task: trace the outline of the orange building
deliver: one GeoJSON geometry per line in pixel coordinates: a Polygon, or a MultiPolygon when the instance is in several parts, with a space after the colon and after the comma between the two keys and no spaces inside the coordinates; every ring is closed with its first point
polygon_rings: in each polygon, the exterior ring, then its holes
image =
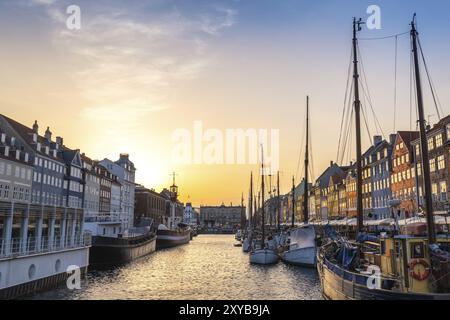
{"type": "Polygon", "coordinates": [[[419,132],[411,131],[399,131],[396,137],[392,154],[392,168],[391,181],[392,197],[401,201],[400,208],[404,213],[406,217],[411,216],[417,209],[416,178],[415,174],[413,149],[411,142],[419,138],[419,132]]]}

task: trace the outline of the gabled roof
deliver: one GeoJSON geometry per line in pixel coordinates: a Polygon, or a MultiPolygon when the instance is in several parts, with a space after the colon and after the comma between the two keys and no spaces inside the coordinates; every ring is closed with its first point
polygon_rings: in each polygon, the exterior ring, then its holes
{"type": "Polygon", "coordinates": [[[398,136],[402,137],[401,138],[408,150],[411,150],[411,142],[419,138],[420,134],[419,132],[415,131],[400,131],[396,134],[398,134],[396,141],[396,145],[397,143],[398,136]]]}
{"type": "Polygon", "coordinates": [[[0,114],[0,117],[2,117],[20,137],[28,146],[28,147],[32,149],[37,153],[47,157],[59,160],[63,160],[57,156],[54,158],[52,153],[47,154],[41,150],[42,151],[38,151],[35,147],[36,144],[39,143],[43,146],[47,146],[53,149],[55,146],[44,137],[40,135],[37,135],[37,141],[34,143],[33,138],[34,133],[33,129],[26,126],[4,115],[0,114]]]}

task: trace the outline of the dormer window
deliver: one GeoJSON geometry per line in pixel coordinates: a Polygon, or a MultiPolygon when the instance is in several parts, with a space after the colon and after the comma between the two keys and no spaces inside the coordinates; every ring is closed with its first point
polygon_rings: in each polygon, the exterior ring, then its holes
{"type": "Polygon", "coordinates": [[[16,156],[15,156],[17,160],[20,160],[20,150],[16,150],[16,156]]]}
{"type": "Polygon", "coordinates": [[[37,145],[37,151],[40,152],[41,150],[41,143],[38,142],[37,145]]]}
{"type": "Polygon", "coordinates": [[[33,133],[33,142],[37,142],[37,134],[35,133],[33,133]]]}
{"type": "Polygon", "coordinates": [[[27,153],[26,152],[24,158],[25,162],[28,162],[29,160],[29,154],[27,153]]]}
{"type": "Polygon", "coordinates": [[[6,139],[6,135],[7,134],[3,133],[1,135],[1,142],[4,143],[5,143],[6,139]]]}
{"type": "Polygon", "coordinates": [[[53,157],[55,157],[56,159],[57,155],[57,151],[55,150],[53,150],[53,157]]]}
{"type": "Polygon", "coordinates": [[[49,149],[50,150],[48,146],[46,146],[45,148],[45,152],[48,156],[49,153],[49,149]]]}
{"type": "Polygon", "coordinates": [[[9,146],[5,146],[5,151],[4,155],[7,156],[9,156],[9,146]]]}
{"type": "Polygon", "coordinates": [[[11,137],[11,146],[14,146],[15,144],[15,137],[11,137]]]}

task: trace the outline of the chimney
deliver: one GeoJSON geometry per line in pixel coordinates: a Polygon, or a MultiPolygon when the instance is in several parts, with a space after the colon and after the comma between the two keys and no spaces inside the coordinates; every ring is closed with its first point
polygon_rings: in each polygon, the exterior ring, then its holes
{"type": "Polygon", "coordinates": [[[35,121],[32,128],[33,128],[33,132],[37,134],[38,134],[39,127],[36,119],[35,121]]]}
{"type": "Polygon", "coordinates": [[[49,128],[48,126],[47,129],[45,132],[45,137],[49,143],[50,141],[51,143],[51,139],[52,133],[49,128]]]}
{"type": "Polygon", "coordinates": [[[394,146],[395,142],[397,135],[395,134],[390,134],[390,141],[389,141],[392,146],[393,144],[394,146]]]}
{"type": "Polygon", "coordinates": [[[56,136],[56,142],[57,146],[63,146],[63,138],[58,136],[57,138],[56,136]]]}
{"type": "Polygon", "coordinates": [[[377,135],[373,137],[373,145],[375,146],[382,142],[382,136],[377,135]]]}

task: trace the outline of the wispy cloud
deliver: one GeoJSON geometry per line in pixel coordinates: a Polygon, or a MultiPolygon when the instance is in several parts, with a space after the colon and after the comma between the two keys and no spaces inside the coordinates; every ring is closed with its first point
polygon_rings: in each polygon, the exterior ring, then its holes
{"type": "Polygon", "coordinates": [[[119,121],[123,124],[132,125],[147,114],[169,108],[168,99],[172,91],[180,82],[195,78],[210,61],[207,55],[208,41],[211,37],[219,36],[223,31],[236,23],[237,13],[234,9],[209,5],[199,14],[186,14],[176,6],[167,5],[164,10],[159,9],[154,12],[148,8],[133,6],[125,7],[117,1],[109,1],[106,13],[105,7],[91,2],[81,5],[82,19],[81,31],[66,30],[64,22],[66,18],[64,1],[46,0],[30,0],[33,5],[41,5],[54,24],[53,39],[54,46],[63,51],[70,66],[69,71],[81,95],[89,104],[80,110],[82,116],[96,120],[100,115],[112,121],[119,121]]]}

